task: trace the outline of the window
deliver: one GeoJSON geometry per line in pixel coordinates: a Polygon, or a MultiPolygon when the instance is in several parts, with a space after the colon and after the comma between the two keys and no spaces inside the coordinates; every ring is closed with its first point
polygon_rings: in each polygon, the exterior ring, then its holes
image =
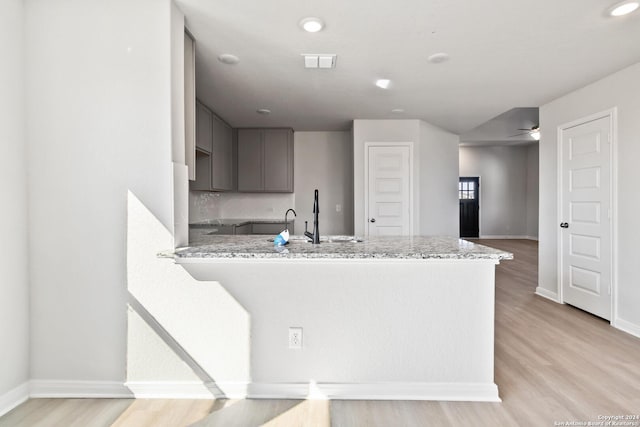
{"type": "Polygon", "coordinates": [[[463,181],[464,182],[459,182],[459,199],[475,199],[475,182],[463,181]]]}

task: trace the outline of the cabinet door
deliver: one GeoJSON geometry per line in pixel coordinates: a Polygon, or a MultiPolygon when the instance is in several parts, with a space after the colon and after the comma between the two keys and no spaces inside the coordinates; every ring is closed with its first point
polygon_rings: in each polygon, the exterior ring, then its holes
{"type": "Polygon", "coordinates": [[[196,151],[195,174],[195,181],[190,181],[190,190],[211,191],[211,157],[210,155],[199,150],[196,151]]]}
{"type": "Polygon", "coordinates": [[[233,160],[232,143],[232,129],[223,121],[218,117],[213,115],[213,134],[212,157],[212,174],[211,178],[212,182],[212,189],[222,191],[228,191],[232,189],[233,160]]]}
{"type": "Polygon", "coordinates": [[[184,96],[185,136],[185,160],[188,170],[189,180],[196,180],[195,165],[196,160],[195,153],[196,115],[195,76],[195,39],[185,30],[184,37],[184,96]]]}
{"type": "MultiPolygon", "coordinates": [[[[276,235],[277,235],[284,230],[284,222],[280,223],[253,223],[252,234],[276,235]]],[[[289,230],[292,234],[291,226],[289,230]]]]}
{"type": "Polygon", "coordinates": [[[264,190],[267,192],[293,192],[293,141],[291,129],[264,129],[264,190]]]}
{"type": "Polygon", "coordinates": [[[237,160],[238,192],[260,192],[264,191],[263,170],[263,154],[262,131],[258,129],[238,129],[237,151],[238,161],[237,160]]]}
{"type": "Polygon", "coordinates": [[[236,226],[234,234],[239,235],[246,235],[251,234],[252,226],[251,222],[250,224],[245,224],[240,226],[236,226]]]}
{"type": "Polygon", "coordinates": [[[196,106],[196,148],[211,154],[212,148],[212,112],[198,102],[196,106]]]}

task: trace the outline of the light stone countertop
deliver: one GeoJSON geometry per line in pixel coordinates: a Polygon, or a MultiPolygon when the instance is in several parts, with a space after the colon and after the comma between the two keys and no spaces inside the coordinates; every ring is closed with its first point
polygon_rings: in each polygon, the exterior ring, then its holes
{"type": "Polygon", "coordinates": [[[504,260],[513,259],[513,254],[453,237],[428,237],[424,236],[402,237],[372,237],[356,242],[349,241],[333,242],[326,240],[350,240],[350,236],[322,236],[323,241],[318,245],[311,244],[303,236],[292,236],[288,245],[276,248],[267,235],[201,235],[196,241],[192,241],[191,246],[175,249],[174,258],[247,259],[397,259],[479,259],[504,260]]]}

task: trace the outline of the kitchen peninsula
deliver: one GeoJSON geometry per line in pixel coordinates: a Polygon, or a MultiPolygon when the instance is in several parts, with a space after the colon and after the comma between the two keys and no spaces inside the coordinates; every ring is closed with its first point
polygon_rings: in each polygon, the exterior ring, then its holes
{"type": "Polygon", "coordinates": [[[335,399],[388,399],[500,401],[494,380],[494,303],[495,265],[512,254],[451,237],[374,237],[360,240],[342,237],[327,237],[317,246],[296,235],[286,247],[275,248],[264,236],[208,236],[189,247],[175,249],[175,259],[197,280],[219,282],[250,316],[250,378],[237,378],[246,384],[246,396],[258,398],[290,398],[321,397],[335,399]],[[291,349],[287,335],[290,327],[302,328],[302,349],[291,349]]]}

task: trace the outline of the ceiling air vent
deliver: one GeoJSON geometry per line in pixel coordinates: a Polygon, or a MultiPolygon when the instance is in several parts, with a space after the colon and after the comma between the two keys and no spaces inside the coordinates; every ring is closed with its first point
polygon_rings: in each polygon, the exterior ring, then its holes
{"type": "Polygon", "coordinates": [[[304,62],[305,68],[319,68],[324,69],[335,68],[336,60],[336,54],[301,54],[304,58],[304,62]]]}

